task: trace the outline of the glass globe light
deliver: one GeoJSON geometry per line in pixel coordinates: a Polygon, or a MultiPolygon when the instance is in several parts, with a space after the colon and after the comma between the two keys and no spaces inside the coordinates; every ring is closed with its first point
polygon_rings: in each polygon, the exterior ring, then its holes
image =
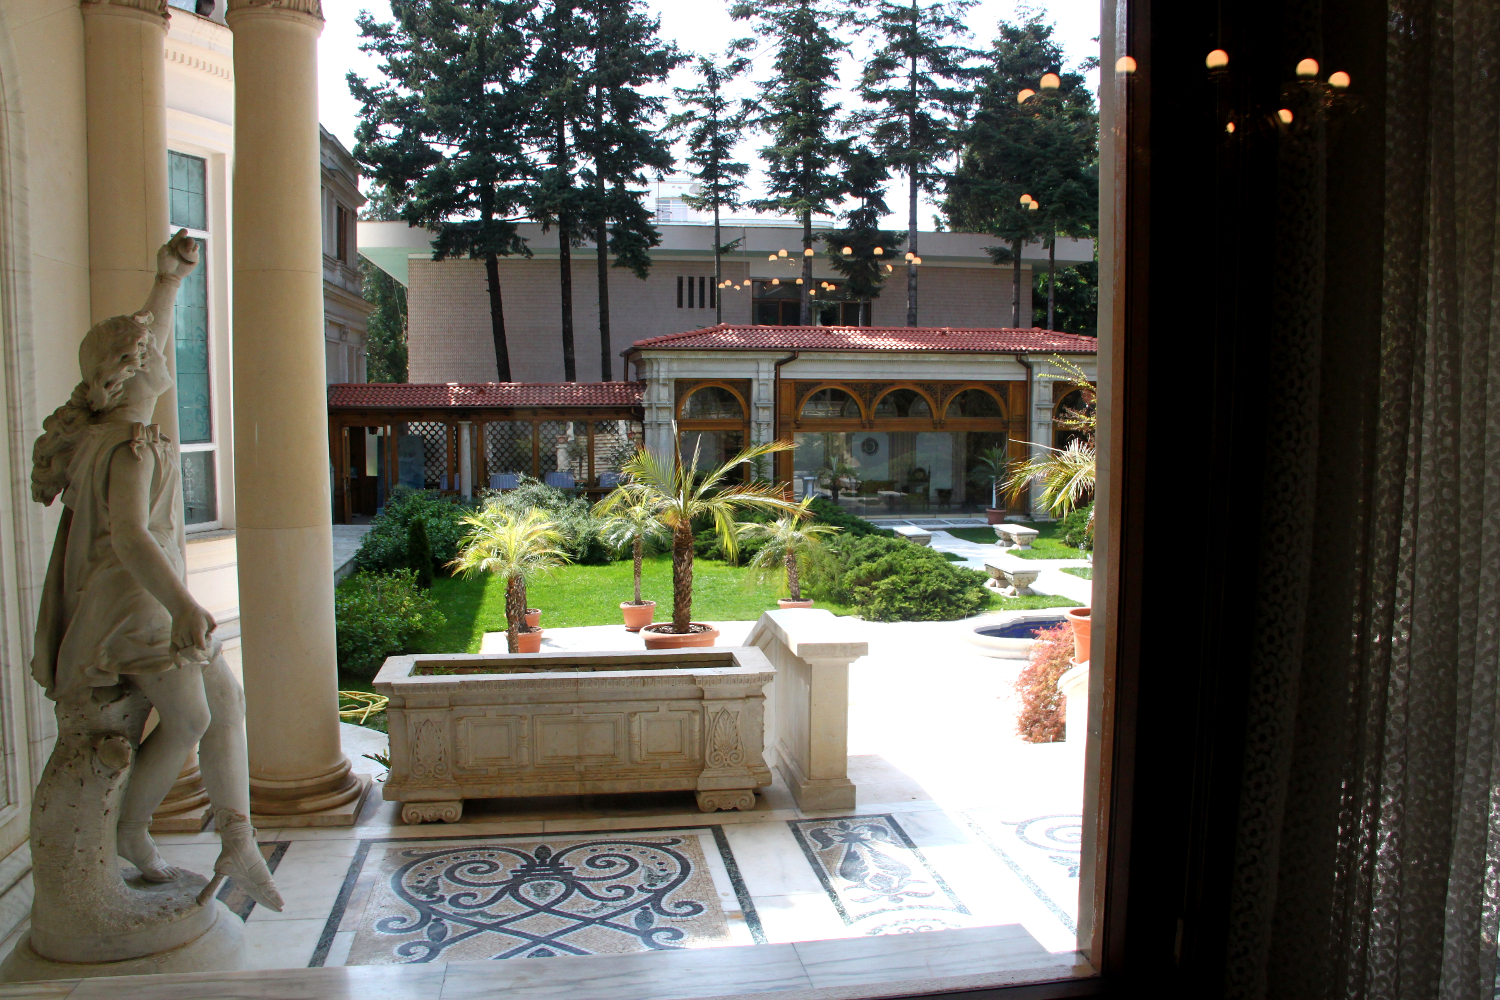
{"type": "Polygon", "coordinates": [[[1329,76],[1328,81],[1329,85],[1335,89],[1342,90],[1348,88],[1351,82],[1350,76],[1347,72],[1341,71],[1336,71],[1329,76]]]}
{"type": "Polygon", "coordinates": [[[1304,58],[1296,65],[1296,75],[1300,78],[1315,78],[1319,70],[1319,64],[1314,58],[1304,58]]]}
{"type": "Polygon", "coordinates": [[[1029,99],[1034,96],[1036,92],[1029,88],[1027,88],[1020,91],[1017,96],[1017,104],[1023,104],[1029,99]]]}
{"type": "Polygon", "coordinates": [[[1058,89],[1060,86],[1060,78],[1058,74],[1049,72],[1043,75],[1040,80],[1039,87],[1045,90],[1058,89]]]}
{"type": "Polygon", "coordinates": [[[1205,60],[1206,67],[1211,70],[1215,70],[1225,68],[1229,62],[1229,55],[1224,49],[1215,49],[1208,54],[1205,60]]]}

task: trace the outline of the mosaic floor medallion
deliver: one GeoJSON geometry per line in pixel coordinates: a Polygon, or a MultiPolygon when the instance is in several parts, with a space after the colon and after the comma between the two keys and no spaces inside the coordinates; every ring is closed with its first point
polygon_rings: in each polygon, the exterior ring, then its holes
{"type": "Polygon", "coordinates": [[[353,900],[358,883],[365,883],[359,914],[336,912],[324,937],[330,947],[339,927],[351,932],[345,965],[371,965],[617,954],[753,943],[762,938],[722,835],[711,828],[670,831],[367,843],[356,861],[343,898],[353,900]]]}
{"type": "Polygon", "coordinates": [[[976,809],[961,816],[970,830],[1006,864],[1070,932],[1076,931],[1082,816],[1076,813],[1052,813],[1016,820],[1005,818],[998,810],[976,809]]]}
{"type": "Polygon", "coordinates": [[[952,929],[973,925],[970,912],[928,862],[893,816],[886,814],[794,821],[789,825],[845,924],[869,935],[952,929]]]}

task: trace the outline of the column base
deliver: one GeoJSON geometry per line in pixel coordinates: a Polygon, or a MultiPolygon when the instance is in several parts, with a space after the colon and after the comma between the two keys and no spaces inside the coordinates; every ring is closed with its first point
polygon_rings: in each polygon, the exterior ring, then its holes
{"type": "Polygon", "coordinates": [[[350,772],[351,786],[334,796],[318,795],[302,801],[302,809],[292,812],[290,808],[298,804],[294,801],[277,800],[267,803],[257,800],[255,794],[256,788],[252,783],[252,824],[258,829],[263,830],[296,827],[346,827],[354,825],[373,781],[372,776],[350,772]],[[289,811],[263,812],[262,805],[289,811]]]}
{"type": "Polygon", "coordinates": [[[800,809],[813,810],[854,809],[856,805],[856,786],[845,776],[820,779],[809,778],[802,774],[794,759],[782,746],[777,753],[777,768],[800,809]]]}

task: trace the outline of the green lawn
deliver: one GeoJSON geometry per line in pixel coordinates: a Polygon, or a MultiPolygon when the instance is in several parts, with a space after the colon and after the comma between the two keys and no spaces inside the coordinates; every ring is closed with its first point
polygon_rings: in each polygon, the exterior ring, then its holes
{"type": "Polygon", "coordinates": [[[1092,566],[1087,567],[1066,567],[1062,569],[1062,572],[1087,580],[1092,580],[1092,566]]]}
{"type": "MultiPolygon", "coordinates": [[[[529,605],[542,609],[543,628],[622,624],[619,603],[632,598],[632,563],[627,560],[603,566],[567,566],[529,586],[529,605]]],[[[431,591],[447,621],[447,627],[422,641],[420,652],[437,653],[478,652],[484,632],[504,631],[504,585],[495,578],[438,578],[431,591]]],[[[711,560],[695,560],[693,618],[699,621],[756,620],[762,611],[775,608],[778,592],[774,584],[760,582],[752,570],[711,560]]],[[[671,618],[671,559],[665,554],[646,559],[643,570],[643,598],[658,601],[657,622],[671,618]]],[[[852,613],[850,609],[820,602],[816,605],[841,615],[852,613]]]]}
{"type": "Polygon", "coordinates": [[[992,596],[989,611],[1031,610],[1064,607],[1073,607],[1082,606],[1077,602],[1060,596],[1040,595],[1021,597],[1008,597],[992,596]]]}
{"type": "MultiPolygon", "coordinates": [[[[1035,523],[1027,522],[1025,526],[1037,529],[1040,533],[1029,549],[1005,549],[1006,554],[1029,559],[1081,559],[1086,557],[1082,550],[1065,545],[1058,536],[1060,532],[1060,522],[1035,523]]],[[[994,544],[997,540],[992,527],[952,528],[942,529],[957,537],[980,544],[994,544]]]]}

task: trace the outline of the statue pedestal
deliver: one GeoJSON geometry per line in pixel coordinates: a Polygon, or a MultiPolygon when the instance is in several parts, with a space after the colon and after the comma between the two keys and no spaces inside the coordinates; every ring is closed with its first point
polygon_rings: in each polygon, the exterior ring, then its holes
{"type": "MultiPolygon", "coordinates": [[[[213,914],[213,919],[206,930],[184,944],[135,958],[101,962],[55,962],[36,953],[29,933],[22,938],[0,968],[0,982],[14,982],[214,971],[230,971],[244,968],[243,922],[221,902],[214,900],[204,909],[213,914]]],[[[204,880],[192,875],[194,891],[202,886],[204,880]]]]}

